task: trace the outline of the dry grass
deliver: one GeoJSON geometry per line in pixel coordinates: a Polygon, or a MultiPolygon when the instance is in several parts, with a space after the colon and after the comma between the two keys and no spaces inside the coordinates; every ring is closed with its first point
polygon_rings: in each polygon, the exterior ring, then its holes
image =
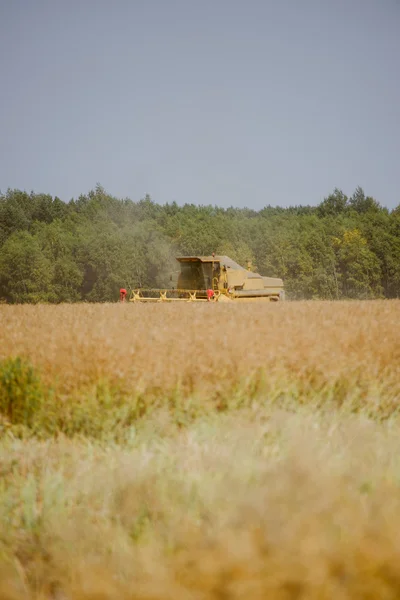
{"type": "Polygon", "coordinates": [[[53,389],[53,396],[70,402],[83,396],[87,402],[107,404],[108,396],[139,405],[142,412],[167,401],[175,406],[181,404],[182,412],[201,411],[201,407],[224,409],[231,404],[243,404],[257,397],[273,402],[292,399],[296,402],[324,402],[346,403],[385,416],[396,410],[400,389],[400,338],[398,331],[400,301],[377,301],[373,302],[309,302],[274,305],[210,305],[206,304],[146,305],[1,306],[0,360],[10,356],[28,357],[39,370],[44,384],[53,389]]]}
{"type": "Polygon", "coordinates": [[[0,406],[16,405],[13,413],[4,412],[0,448],[0,598],[103,600],[123,598],[139,600],[304,599],[394,599],[400,597],[400,521],[400,421],[396,412],[400,396],[400,339],[398,328],[400,301],[357,303],[289,303],[276,306],[177,305],[169,306],[0,306],[0,361],[19,356],[29,360],[37,371],[16,370],[15,363],[3,363],[0,390],[0,406]],[[24,398],[36,403],[34,411],[28,412],[24,398]]]}

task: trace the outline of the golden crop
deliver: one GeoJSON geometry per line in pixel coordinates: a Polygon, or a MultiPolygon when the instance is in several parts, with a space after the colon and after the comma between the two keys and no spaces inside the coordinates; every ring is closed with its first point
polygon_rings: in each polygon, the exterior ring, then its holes
{"type": "Polygon", "coordinates": [[[400,424],[398,413],[400,394],[400,301],[288,303],[275,305],[247,304],[0,306],[0,599],[108,600],[122,598],[139,600],[278,599],[394,599],[400,597],[400,544],[398,516],[400,512],[400,424]]]}
{"type": "Polygon", "coordinates": [[[45,383],[54,387],[58,393],[66,396],[89,390],[101,382],[129,395],[156,392],[157,396],[179,390],[185,397],[195,395],[204,399],[227,397],[234,391],[258,377],[258,383],[272,400],[281,395],[305,398],[317,391],[326,395],[333,390],[340,402],[358,396],[361,404],[371,403],[371,408],[376,409],[378,398],[382,400],[382,408],[398,398],[400,387],[400,338],[398,330],[400,301],[374,301],[370,302],[303,302],[299,303],[227,305],[223,304],[119,305],[0,306],[1,337],[0,342],[0,359],[12,356],[28,357],[39,370],[45,383]]]}

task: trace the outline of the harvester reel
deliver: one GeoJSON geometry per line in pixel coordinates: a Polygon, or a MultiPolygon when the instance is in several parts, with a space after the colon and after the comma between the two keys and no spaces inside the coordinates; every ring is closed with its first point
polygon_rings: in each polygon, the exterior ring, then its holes
{"type": "Polygon", "coordinates": [[[140,292],[136,290],[132,290],[132,298],[131,296],[130,301],[135,302],[140,302],[141,299],[140,292]]]}

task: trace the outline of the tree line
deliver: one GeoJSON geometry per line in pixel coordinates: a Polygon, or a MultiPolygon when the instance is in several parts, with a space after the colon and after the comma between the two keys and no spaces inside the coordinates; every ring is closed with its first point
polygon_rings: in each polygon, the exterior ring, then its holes
{"type": "Polygon", "coordinates": [[[226,254],[244,266],[250,261],[254,269],[267,276],[275,276],[284,278],[287,295],[290,299],[400,298],[400,206],[390,211],[358,187],[350,198],[337,188],[317,206],[296,206],[282,208],[269,205],[258,211],[247,208],[226,208],[170,203],[163,205],[155,204],[148,195],[138,202],[113,197],[98,184],[95,189],[66,203],[57,197],[11,189],[0,195],[0,300],[11,303],[38,302],[118,301],[120,287],[169,287],[171,278],[177,271],[176,255],[226,254]]]}

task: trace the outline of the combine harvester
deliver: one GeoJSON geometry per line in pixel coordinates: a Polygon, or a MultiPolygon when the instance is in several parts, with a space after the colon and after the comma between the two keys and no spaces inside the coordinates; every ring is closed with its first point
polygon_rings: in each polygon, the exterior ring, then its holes
{"type": "Polygon", "coordinates": [[[137,289],[133,290],[129,299],[130,302],[175,302],[179,301],[194,302],[206,302],[258,301],[279,301],[284,300],[284,287],[282,279],[262,276],[244,268],[226,256],[190,256],[177,258],[181,269],[179,274],[176,288],[166,289],[137,289]]]}

